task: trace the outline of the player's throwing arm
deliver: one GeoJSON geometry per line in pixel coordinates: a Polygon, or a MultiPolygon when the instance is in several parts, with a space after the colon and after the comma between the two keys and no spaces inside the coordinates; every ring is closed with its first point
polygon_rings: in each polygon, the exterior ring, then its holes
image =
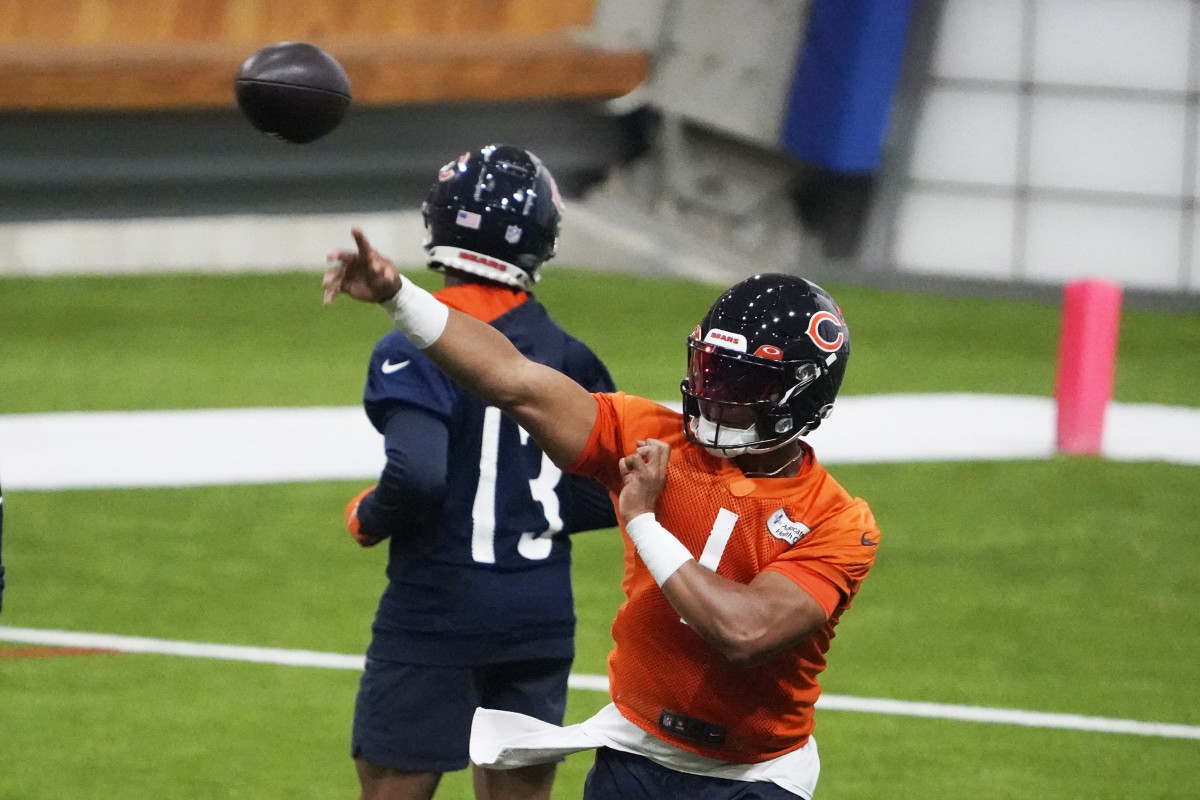
{"type": "Polygon", "coordinates": [[[573,463],[583,450],[595,421],[597,408],[593,396],[574,381],[556,370],[526,359],[502,334],[487,324],[445,306],[433,296],[400,275],[392,262],[372,247],[360,228],[352,231],[358,250],[336,250],[327,257],[332,265],[323,277],[324,301],[327,305],[341,292],[361,301],[381,304],[399,328],[450,377],[510,416],[536,440],[544,452],[561,468],[573,463]]]}

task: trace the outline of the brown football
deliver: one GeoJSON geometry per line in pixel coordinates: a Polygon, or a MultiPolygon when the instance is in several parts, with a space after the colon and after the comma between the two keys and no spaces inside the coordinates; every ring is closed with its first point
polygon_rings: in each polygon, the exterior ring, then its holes
{"type": "Polygon", "coordinates": [[[352,96],[349,78],[339,62],[319,47],[304,42],[282,42],[265,47],[248,57],[239,68],[234,82],[237,105],[256,129],[289,142],[300,144],[311,142],[332,132],[341,122],[351,102],[352,96]]]}

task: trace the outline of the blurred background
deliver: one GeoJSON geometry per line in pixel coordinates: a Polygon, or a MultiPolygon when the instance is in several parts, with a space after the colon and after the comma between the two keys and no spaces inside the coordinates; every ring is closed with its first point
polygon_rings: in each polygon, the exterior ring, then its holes
{"type": "Polygon", "coordinates": [[[441,3],[322,0],[277,5],[253,0],[10,0],[0,27],[0,273],[318,267],[332,237],[343,237],[349,220],[366,224],[384,250],[420,261],[418,208],[434,166],[486,141],[511,141],[535,150],[552,166],[571,204],[561,261],[722,281],[767,269],[881,285],[1052,297],[1064,280],[1087,275],[1119,280],[1133,302],[1192,309],[1200,292],[1197,191],[1200,12],[1191,0],[743,0],[453,0],[441,3]],[[242,59],[266,43],[299,39],[322,46],[345,63],[357,99],[342,127],[314,145],[289,146],[255,134],[233,106],[232,77],[242,59]]]}

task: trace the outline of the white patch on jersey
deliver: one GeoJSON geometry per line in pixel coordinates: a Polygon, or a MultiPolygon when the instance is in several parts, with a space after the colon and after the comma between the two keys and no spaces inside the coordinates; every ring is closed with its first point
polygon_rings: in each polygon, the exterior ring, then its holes
{"type": "Polygon", "coordinates": [[[506,243],[515,244],[520,241],[523,231],[521,227],[516,225],[510,225],[506,227],[505,237],[506,243]]]}
{"type": "Polygon", "coordinates": [[[782,507],[771,515],[767,522],[767,529],[771,535],[792,545],[796,543],[810,532],[810,528],[802,523],[793,521],[789,519],[784,509],[782,507]]]}
{"type": "Polygon", "coordinates": [[[456,217],[456,225],[477,230],[480,228],[482,218],[480,214],[464,210],[459,210],[456,217]]]}
{"type": "Polygon", "coordinates": [[[721,507],[715,520],[701,556],[698,560],[699,565],[715,573],[721,557],[727,545],[738,519],[738,515],[721,507]]]}

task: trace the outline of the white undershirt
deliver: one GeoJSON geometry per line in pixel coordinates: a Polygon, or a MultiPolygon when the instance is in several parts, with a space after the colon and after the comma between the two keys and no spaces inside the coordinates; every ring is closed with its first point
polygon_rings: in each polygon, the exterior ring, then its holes
{"type": "Polygon", "coordinates": [[[571,754],[600,747],[607,747],[645,757],[663,766],[676,771],[716,778],[773,783],[807,800],[811,799],[819,775],[820,765],[816,742],[811,736],[803,747],[766,761],[747,764],[712,759],[681,749],[647,733],[624,718],[612,702],[586,721],[563,728],[522,714],[483,708],[476,709],[471,730],[470,759],[479,766],[506,769],[557,761],[571,754]]]}

